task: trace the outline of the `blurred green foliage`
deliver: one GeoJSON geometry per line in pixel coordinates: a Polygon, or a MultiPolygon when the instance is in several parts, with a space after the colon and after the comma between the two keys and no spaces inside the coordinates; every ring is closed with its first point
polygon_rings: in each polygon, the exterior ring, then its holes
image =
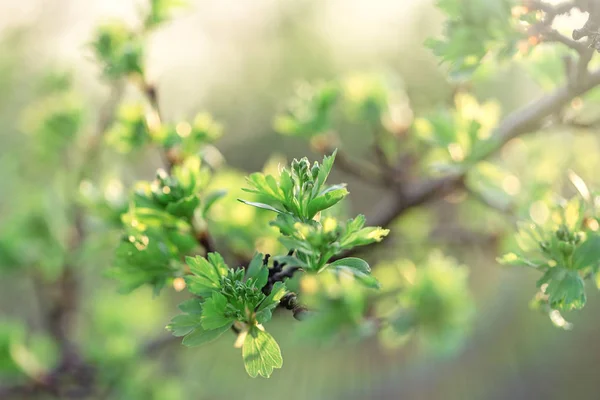
{"type": "MultiPolygon", "coordinates": [[[[312,165],[304,158],[291,161],[275,156],[256,165],[264,165],[263,172],[250,174],[224,162],[216,146],[223,133],[237,139],[244,154],[256,158],[264,145],[245,142],[203,110],[190,119],[164,115],[146,71],[148,35],[168,20],[180,1],[152,0],[139,16],[139,27],[116,20],[99,26],[90,42],[104,78],[119,85],[125,80],[139,98],[122,100],[104,136],[109,147],[97,156],[84,150],[95,141],[88,119],[95,111],[78,92],[69,72],[46,75],[22,115],[20,144],[0,162],[17,168],[18,174],[5,174],[12,195],[0,198],[0,224],[0,273],[11,281],[19,279],[52,289],[62,278],[62,273],[73,265],[86,282],[76,336],[85,359],[95,365],[100,386],[111,387],[108,397],[133,399],[195,397],[239,389],[208,381],[240,356],[219,342],[199,351],[169,352],[169,360],[138,361],[145,353],[143,340],[152,339],[171,316],[184,288],[191,294],[167,328],[188,347],[207,343],[234,329],[248,375],[268,377],[284,363],[276,336],[286,356],[286,370],[273,374],[272,394],[282,394],[283,382],[296,381],[299,368],[320,369],[293,340],[331,344],[331,354],[349,339],[353,348],[322,362],[328,368],[360,356],[361,346],[390,353],[389,346],[419,341],[435,355],[456,354],[469,343],[475,308],[489,308],[489,293],[470,295],[470,286],[483,293],[497,275],[485,276],[474,268],[474,283],[469,285],[467,269],[454,258],[473,263],[495,251],[496,245],[514,250],[501,261],[532,267],[542,273],[532,306],[548,314],[556,326],[571,328],[561,313],[582,308],[590,294],[584,282],[596,282],[599,256],[597,199],[575,174],[571,177],[581,195],[572,201],[554,200],[552,193],[570,192],[562,182],[566,165],[580,172],[592,186],[597,184],[598,159],[579,155],[593,154],[598,142],[577,130],[561,127],[540,138],[515,139],[503,147],[498,157],[481,161],[497,144],[492,137],[507,107],[498,99],[480,95],[477,84],[493,82],[504,67],[487,60],[528,53],[515,64],[545,91],[554,89],[566,80],[562,68],[564,49],[528,40],[525,28],[539,22],[539,13],[516,12],[511,1],[438,1],[447,19],[444,37],[428,44],[449,65],[451,76],[472,79],[476,87],[461,87],[449,101],[420,110],[410,105],[416,83],[380,73],[321,74],[314,84],[303,83],[271,125],[277,132],[307,141],[317,153],[328,154],[339,146],[339,164],[358,161],[365,171],[377,171],[400,160],[402,181],[414,182],[457,171],[465,174],[465,188],[445,197],[439,206],[411,210],[389,225],[395,236],[356,257],[344,257],[348,250],[382,241],[390,230],[367,226],[364,215],[350,218],[346,184],[326,186],[336,154],[312,165]],[[275,309],[291,290],[298,291],[296,302],[311,311],[296,328],[275,309]],[[512,228],[506,210],[535,221],[522,226],[516,239],[509,238],[512,228]],[[299,270],[274,283],[268,280],[282,264],[299,270]],[[140,289],[123,297],[114,293],[114,284],[99,277],[108,272],[125,292],[140,289]],[[154,174],[156,152],[161,153],[165,169],[158,169],[153,180],[131,181],[154,174]],[[88,236],[77,242],[80,211],[88,236]],[[166,369],[195,372],[185,385],[179,375],[166,369]],[[273,264],[263,263],[263,253],[283,254],[273,264]],[[221,254],[209,253],[208,233],[221,254]],[[359,160],[369,145],[377,152],[359,160]],[[382,348],[367,340],[378,337],[382,348]],[[237,268],[252,258],[247,269],[237,268]],[[272,335],[262,330],[267,321],[272,335]]],[[[53,371],[61,359],[61,344],[28,317],[0,321],[0,381],[12,383],[40,379],[53,371]]],[[[565,111],[569,121],[593,120],[596,98],[593,93],[576,99],[565,111]]],[[[354,201],[371,213],[373,196],[353,180],[354,201]]],[[[512,284],[529,284],[527,274],[514,272],[512,284]]],[[[247,379],[239,396],[260,392],[247,379]]],[[[523,306],[520,297],[508,300],[505,308],[523,306]]],[[[396,184],[389,177],[375,173],[372,180],[396,184]]],[[[336,386],[335,379],[315,386],[336,386]]]]}

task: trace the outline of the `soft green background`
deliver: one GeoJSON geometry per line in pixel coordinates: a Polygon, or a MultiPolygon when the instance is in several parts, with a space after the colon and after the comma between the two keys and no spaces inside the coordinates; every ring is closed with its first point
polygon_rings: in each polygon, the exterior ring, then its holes
{"type": "MultiPolygon", "coordinates": [[[[500,225],[473,204],[458,206],[442,199],[427,211],[415,211],[400,220],[402,234],[386,245],[379,257],[410,257],[441,245],[471,269],[471,285],[476,298],[477,316],[472,333],[452,354],[429,354],[411,342],[401,349],[387,349],[374,341],[330,347],[316,347],[298,343],[293,337],[294,322],[288,314],[282,315],[271,330],[283,349],[284,368],[275,372],[269,381],[246,377],[239,352],[231,347],[233,338],[223,339],[208,348],[185,349],[177,345],[167,347],[157,357],[114,370],[131,388],[131,392],[122,391],[119,398],[147,398],[141,388],[160,387],[151,394],[157,399],[399,399],[598,399],[596,364],[600,354],[595,342],[600,326],[594,317],[599,310],[596,294],[591,289],[589,305],[581,312],[567,317],[576,325],[572,333],[555,329],[545,316],[530,311],[527,305],[534,292],[535,273],[501,267],[493,261],[501,251],[500,240],[486,240],[476,235],[460,235],[478,219],[479,230],[500,225]]],[[[372,0],[208,0],[191,2],[191,8],[152,37],[148,61],[151,78],[156,81],[167,118],[179,118],[206,109],[225,125],[225,134],[218,144],[230,165],[248,171],[260,169],[273,152],[289,158],[311,154],[306,143],[274,134],[270,121],[299,81],[331,78],[352,71],[381,71],[402,77],[416,115],[450,101],[452,90],[433,56],[421,45],[426,36],[439,33],[441,20],[428,1],[372,0]]],[[[31,100],[36,80],[49,68],[69,68],[75,75],[76,85],[92,115],[107,94],[86,44],[96,23],[109,17],[135,18],[135,1],[121,0],[3,0],[0,4],[0,222],[7,219],[15,205],[8,201],[11,191],[19,191],[19,172],[10,156],[21,144],[18,114],[31,100]]],[[[129,296],[117,295],[114,283],[102,277],[102,270],[111,259],[108,253],[80,267],[85,271],[84,313],[79,322],[77,337],[91,340],[90,354],[126,355],[136,342],[151,338],[164,329],[182,296],[168,293],[155,300],[149,290],[140,290],[129,296]],[[91,317],[105,331],[90,331],[86,322],[91,317]]],[[[515,175],[529,180],[524,187],[540,180],[562,182],[567,168],[573,168],[593,185],[598,183],[598,141],[591,133],[544,131],[520,144],[523,148],[513,166],[516,155],[499,157],[515,175]]],[[[542,90],[516,65],[502,67],[496,75],[473,86],[480,98],[498,97],[506,111],[542,94],[542,90]]],[[[0,283],[0,313],[28,322],[34,331],[39,328],[38,313],[29,281],[19,273],[3,274],[0,283]]],[[[373,204],[387,194],[336,171],[331,182],[348,181],[353,211],[375,214],[373,204]]],[[[363,156],[368,135],[353,125],[342,133],[348,152],[363,156]]],[[[148,177],[161,161],[151,153],[133,160],[140,167],[126,173],[126,181],[148,177]]],[[[577,16],[563,24],[577,26],[577,16]]]]}

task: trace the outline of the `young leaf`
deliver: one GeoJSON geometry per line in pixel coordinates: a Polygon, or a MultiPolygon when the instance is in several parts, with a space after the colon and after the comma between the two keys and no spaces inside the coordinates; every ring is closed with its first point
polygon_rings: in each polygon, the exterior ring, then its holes
{"type": "Polygon", "coordinates": [[[329,208],[336,204],[350,193],[344,188],[337,189],[328,192],[315,198],[308,203],[308,214],[309,218],[312,218],[319,212],[329,208]]]}
{"type": "Polygon", "coordinates": [[[371,270],[368,264],[365,260],[359,258],[351,257],[341,259],[337,260],[329,265],[333,267],[344,266],[352,269],[366,274],[370,274],[371,270]]]}
{"type": "Polygon", "coordinates": [[[277,306],[282,298],[287,292],[284,282],[276,282],[273,287],[269,296],[264,299],[261,303],[257,311],[259,312],[266,309],[271,309],[277,306]]]}
{"type": "Polygon", "coordinates": [[[276,212],[277,213],[282,213],[283,211],[277,209],[269,205],[263,203],[247,201],[242,199],[238,199],[238,201],[248,205],[263,209],[276,212]]]}
{"type": "Polygon", "coordinates": [[[201,301],[197,298],[194,298],[187,300],[179,304],[178,307],[181,311],[187,314],[193,314],[200,315],[202,312],[202,308],[201,301]]]}
{"type": "Polygon", "coordinates": [[[350,257],[338,260],[328,265],[329,267],[338,272],[351,274],[360,282],[366,286],[372,288],[377,289],[381,286],[377,279],[370,274],[371,270],[367,262],[359,258],[350,257]]]}
{"type": "Polygon", "coordinates": [[[563,268],[556,267],[550,269],[538,283],[548,283],[545,292],[549,297],[548,300],[551,308],[566,311],[576,309],[581,309],[585,304],[586,298],[583,280],[576,271],[567,270],[563,268]]]}
{"type": "Polygon", "coordinates": [[[166,211],[173,215],[180,217],[190,218],[194,213],[195,209],[200,205],[200,200],[196,194],[186,197],[181,199],[176,202],[167,204],[166,211]]]}
{"type": "Polygon", "coordinates": [[[221,327],[211,330],[205,330],[203,327],[199,326],[190,333],[183,338],[182,344],[188,347],[192,347],[197,346],[214,341],[219,337],[225,332],[230,329],[232,324],[228,324],[221,327]]]}
{"type": "Polygon", "coordinates": [[[246,271],[245,279],[247,280],[250,278],[256,277],[262,269],[263,263],[263,259],[264,257],[262,253],[256,253],[250,262],[246,271]]]}
{"type": "Polygon", "coordinates": [[[178,315],[174,317],[169,325],[167,325],[166,329],[172,332],[173,335],[177,337],[185,336],[201,324],[201,316],[199,315],[184,314],[182,315],[178,315]]]}
{"type": "Polygon", "coordinates": [[[589,266],[598,265],[600,262],[600,235],[590,233],[584,243],[576,248],[573,254],[573,265],[575,269],[579,270],[585,268],[589,266]]]}
{"type": "Polygon", "coordinates": [[[337,152],[337,148],[330,156],[325,156],[322,163],[318,173],[317,178],[315,185],[313,189],[313,195],[316,195],[321,188],[323,186],[329,175],[333,166],[337,152]]]}
{"type": "Polygon", "coordinates": [[[266,378],[269,378],[275,368],[281,368],[283,364],[280,348],[272,336],[266,332],[252,326],[245,339],[242,350],[243,359],[246,371],[250,376],[254,378],[260,375],[266,378]]]}
{"type": "Polygon", "coordinates": [[[214,292],[211,297],[204,302],[203,307],[203,313],[201,317],[201,325],[207,331],[223,327],[234,322],[234,318],[229,317],[225,315],[227,303],[227,298],[219,292],[214,292]]]}

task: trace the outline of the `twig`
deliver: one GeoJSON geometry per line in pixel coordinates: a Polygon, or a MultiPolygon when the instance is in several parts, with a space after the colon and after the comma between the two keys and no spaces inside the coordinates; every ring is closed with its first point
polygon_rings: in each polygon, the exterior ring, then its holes
{"type": "Polygon", "coordinates": [[[556,43],[560,43],[576,51],[581,54],[588,48],[585,44],[572,39],[562,34],[554,29],[549,29],[541,32],[544,42],[550,43],[554,42],[556,43]]]}
{"type": "MultiPolygon", "coordinates": [[[[508,114],[501,122],[490,139],[488,149],[481,154],[479,160],[485,159],[493,155],[506,143],[516,137],[531,132],[540,127],[542,120],[558,112],[575,98],[587,92],[600,85],[600,69],[589,74],[579,85],[567,84],[557,89],[552,93],[508,114]]],[[[458,188],[462,187],[467,171],[457,172],[444,177],[413,184],[384,199],[375,207],[376,213],[369,220],[371,225],[387,227],[399,216],[410,209],[444,197],[458,188]]],[[[367,246],[356,248],[333,257],[330,261],[350,256],[367,248],[373,248],[384,242],[379,242],[367,246]]]]}
{"type": "MultiPolygon", "coordinates": [[[[149,124],[151,130],[152,124],[159,125],[162,123],[163,117],[160,106],[158,92],[155,86],[143,80],[141,84],[141,89],[148,101],[154,113],[153,118],[157,119],[149,124]]],[[[206,253],[212,252],[216,251],[216,246],[214,241],[207,229],[199,230],[194,226],[193,219],[189,222],[194,232],[197,242],[204,248],[206,253]]],[[[178,162],[177,156],[166,148],[162,148],[159,153],[168,172],[171,173],[172,169],[178,162]]]]}
{"type": "Polygon", "coordinates": [[[310,312],[307,307],[300,304],[296,294],[292,292],[288,293],[281,299],[280,304],[287,309],[292,311],[294,318],[300,321],[305,319],[309,316],[310,312]]]}
{"type": "Polygon", "coordinates": [[[373,127],[372,131],[373,141],[372,148],[380,171],[379,172],[385,184],[392,184],[394,180],[393,175],[393,168],[388,159],[383,148],[381,143],[382,137],[382,132],[377,129],[377,127],[373,127]]]}

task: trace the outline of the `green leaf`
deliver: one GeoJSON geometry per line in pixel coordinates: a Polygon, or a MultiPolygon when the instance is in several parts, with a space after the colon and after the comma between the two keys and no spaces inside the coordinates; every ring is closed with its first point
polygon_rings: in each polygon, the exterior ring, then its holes
{"type": "Polygon", "coordinates": [[[187,300],[179,304],[178,307],[181,311],[187,314],[193,314],[200,315],[202,312],[202,307],[201,302],[200,300],[196,298],[192,298],[192,299],[187,300]]]}
{"type": "Polygon", "coordinates": [[[202,257],[198,256],[193,258],[189,256],[185,258],[187,264],[194,275],[184,277],[189,287],[189,291],[200,296],[205,297],[210,296],[210,293],[221,288],[221,270],[202,257]]]}
{"type": "Polygon", "coordinates": [[[176,202],[167,204],[166,211],[173,215],[180,217],[191,218],[193,215],[195,210],[200,204],[200,200],[196,194],[186,197],[181,199],[176,202]]]}
{"type": "Polygon", "coordinates": [[[245,279],[253,278],[257,276],[260,272],[262,270],[264,255],[261,253],[255,253],[246,270],[245,279]]]}
{"type": "Polygon", "coordinates": [[[319,196],[321,196],[334,191],[336,190],[343,189],[347,187],[347,184],[345,183],[341,183],[343,184],[339,184],[333,185],[331,186],[326,189],[322,190],[318,195],[319,196]]]}
{"type": "Polygon", "coordinates": [[[227,303],[227,298],[219,292],[214,292],[211,297],[204,302],[203,307],[203,313],[201,317],[201,326],[207,331],[223,327],[234,322],[234,319],[225,315],[227,303]]]}
{"type": "Polygon", "coordinates": [[[350,193],[344,188],[338,189],[328,192],[313,199],[308,203],[308,214],[309,218],[312,218],[319,212],[329,208],[336,204],[350,193]]]}
{"type": "Polygon", "coordinates": [[[291,256],[286,255],[282,256],[278,256],[274,257],[274,260],[278,262],[280,264],[286,264],[287,267],[297,267],[306,268],[307,264],[303,261],[294,256],[291,256]]]}
{"type": "Polygon", "coordinates": [[[548,286],[546,288],[545,293],[549,296],[548,299],[551,308],[566,311],[576,309],[581,309],[585,304],[586,298],[583,279],[579,275],[577,271],[567,270],[563,268],[551,268],[539,282],[543,284],[547,282],[548,286]]]}
{"type": "Polygon", "coordinates": [[[269,271],[267,267],[263,265],[257,276],[255,278],[255,287],[261,289],[266,285],[268,281],[269,271]]]}
{"type": "Polygon", "coordinates": [[[592,234],[590,233],[584,243],[576,248],[573,254],[573,262],[574,268],[578,270],[591,266],[597,266],[600,262],[600,236],[596,234],[592,234]]]}
{"type": "Polygon", "coordinates": [[[263,253],[256,253],[246,270],[245,280],[253,279],[255,287],[260,289],[265,286],[268,280],[268,269],[263,263],[263,253]]]}
{"type": "Polygon", "coordinates": [[[257,310],[257,312],[267,309],[271,309],[276,307],[279,303],[281,299],[287,292],[286,285],[282,282],[276,282],[273,287],[270,294],[263,300],[257,310]]]}
{"type": "Polygon", "coordinates": [[[325,156],[321,165],[318,173],[316,182],[313,188],[313,196],[315,196],[320,190],[326,181],[332,169],[335,159],[337,152],[336,148],[335,151],[329,156],[325,156]]]}
{"type": "Polygon", "coordinates": [[[282,213],[283,211],[277,209],[269,205],[263,203],[247,201],[242,199],[238,199],[238,201],[248,205],[263,209],[276,212],[277,213],[282,213]]]}
{"type": "Polygon", "coordinates": [[[328,267],[339,273],[348,273],[354,276],[361,283],[368,287],[377,289],[381,286],[377,279],[370,274],[371,270],[367,262],[359,258],[350,257],[338,260],[328,265],[328,267]]]}
{"type": "Polygon", "coordinates": [[[522,256],[515,253],[511,252],[507,253],[500,257],[497,257],[496,260],[499,263],[503,265],[518,266],[527,266],[537,268],[544,264],[536,264],[522,256]]]}
{"type": "Polygon", "coordinates": [[[221,327],[211,330],[206,330],[200,326],[195,329],[190,333],[183,338],[182,344],[188,347],[192,347],[197,346],[214,341],[219,337],[225,332],[230,329],[232,324],[228,324],[221,327]]]}
{"type": "Polygon", "coordinates": [[[362,259],[353,257],[349,257],[337,260],[329,265],[333,267],[344,266],[363,273],[368,274],[372,273],[370,267],[366,261],[362,259]]]}
{"type": "Polygon", "coordinates": [[[207,254],[208,261],[212,264],[215,269],[220,277],[227,275],[229,268],[225,263],[225,262],[223,258],[220,254],[215,252],[212,252],[207,254]]]}
{"type": "Polygon", "coordinates": [[[173,335],[178,337],[185,336],[201,324],[201,315],[184,314],[182,315],[178,315],[173,318],[170,323],[166,328],[167,330],[171,331],[173,335]]]}
{"type": "Polygon", "coordinates": [[[266,378],[269,378],[275,368],[282,368],[283,362],[280,349],[277,343],[271,335],[255,327],[252,327],[245,338],[242,350],[243,359],[246,371],[250,376],[254,378],[260,375],[266,378]]]}

